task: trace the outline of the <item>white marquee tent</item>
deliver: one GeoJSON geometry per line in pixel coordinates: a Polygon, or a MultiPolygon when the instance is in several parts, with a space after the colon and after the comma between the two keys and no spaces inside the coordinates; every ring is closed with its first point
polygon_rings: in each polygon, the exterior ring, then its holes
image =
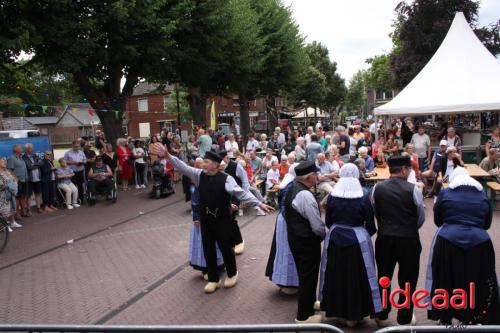
{"type": "Polygon", "coordinates": [[[431,59],[415,78],[391,101],[373,110],[375,115],[419,115],[439,113],[468,113],[473,112],[500,111],[500,63],[484,46],[478,39],[466,20],[462,12],[457,13],[447,34],[439,48],[431,59]]]}

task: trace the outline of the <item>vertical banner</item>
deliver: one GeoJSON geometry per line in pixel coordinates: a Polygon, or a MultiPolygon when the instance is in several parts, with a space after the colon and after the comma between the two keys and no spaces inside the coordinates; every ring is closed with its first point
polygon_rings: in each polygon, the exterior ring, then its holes
{"type": "Polygon", "coordinates": [[[216,129],[216,119],[215,104],[215,100],[213,100],[212,103],[210,117],[210,128],[214,130],[216,129]]]}

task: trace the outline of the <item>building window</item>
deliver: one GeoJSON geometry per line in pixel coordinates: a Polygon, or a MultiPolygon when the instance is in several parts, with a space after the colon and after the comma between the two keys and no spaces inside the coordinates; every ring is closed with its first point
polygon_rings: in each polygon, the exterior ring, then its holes
{"type": "Polygon", "coordinates": [[[168,106],[171,100],[171,96],[170,94],[168,95],[163,96],[163,108],[164,112],[168,112],[168,106]]]}
{"type": "Polygon", "coordinates": [[[376,93],[376,100],[383,100],[384,98],[384,92],[381,90],[377,90],[376,93]]]}
{"type": "Polygon", "coordinates": [[[393,97],[393,92],[391,89],[390,91],[386,91],[385,94],[385,99],[392,99],[393,97]]]}
{"type": "Polygon", "coordinates": [[[138,99],[138,110],[142,112],[147,112],[148,110],[148,99],[146,98],[142,98],[144,99],[138,99]]]}

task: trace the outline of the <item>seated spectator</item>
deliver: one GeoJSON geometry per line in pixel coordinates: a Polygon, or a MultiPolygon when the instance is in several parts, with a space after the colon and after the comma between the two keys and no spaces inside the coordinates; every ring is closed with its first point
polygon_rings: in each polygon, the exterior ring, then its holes
{"type": "Polygon", "coordinates": [[[253,132],[248,135],[248,141],[246,147],[246,152],[248,152],[256,150],[258,147],[259,149],[259,143],[255,138],[255,132],[254,134],[253,132]]]}
{"type": "Polygon", "coordinates": [[[272,189],[275,185],[279,185],[280,183],[279,162],[278,164],[277,158],[276,160],[272,160],[271,167],[268,171],[266,177],[266,190],[268,190],[272,189]]]}
{"type": "Polygon", "coordinates": [[[64,158],[60,158],[59,161],[60,167],[56,172],[58,183],[58,187],[63,193],[67,209],[71,209],[81,207],[78,203],[78,189],[75,185],[71,180],[74,175],[73,170],[68,166],[66,161],[64,158]]]}
{"type": "Polygon", "coordinates": [[[487,157],[484,158],[481,162],[479,166],[485,171],[489,173],[491,175],[496,177],[500,176],[500,162],[499,153],[496,149],[492,148],[491,148],[487,157]]]}
{"type": "Polygon", "coordinates": [[[335,184],[335,182],[338,178],[338,169],[335,169],[332,164],[328,161],[323,153],[318,153],[316,161],[316,165],[318,169],[318,189],[325,195],[323,198],[324,203],[326,203],[326,199],[329,193],[331,193],[335,184]]]}
{"type": "Polygon", "coordinates": [[[386,168],[387,166],[387,160],[382,148],[379,148],[377,152],[376,156],[374,160],[375,167],[380,168],[386,168]]]}
{"type": "Polygon", "coordinates": [[[359,180],[362,187],[366,187],[367,186],[366,177],[366,167],[364,159],[360,158],[356,158],[353,163],[355,164],[359,171],[359,180]]]}
{"type": "Polygon", "coordinates": [[[368,155],[368,149],[365,147],[360,147],[358,150],[360,157],[361,158],[365,161],[366,169],[366,170],[370,172],[374,170],[375,166],[374,161],[372,157],[368,155]]]}
{"type": "Polygon", "coordinates": [[[440,147],[438,151],[434,152],[431,162],[430,168],[422,173],[421,174],[425,187],[428,187],[429,180],[434,180],[433,188],[424,195],[429,198],[434,196],[436,189],[437,182],[435,181],[438,174],[441,168],[441,162],[443,157],[446,153],[447,148],[448,144],[446,140],[441,140],[440,147]]]}
{"type": "Polygon", "coordinates": [[[304,160],[306,155],[305,148],[305,140],[303,137],[299,137],[298,136],[296,145],[294,149],[296,156],[296,160],[299,162],[304,160]]]}
{"type": "Polygon", "coordinates": [[[288,165],[290,166],[296,163],[296,155],[295,151],[293,151],[288,154],[288,165]]]}
{"type": "Polygon", "coordinates": [[[440,164],[440,170],[438,174],[436,188],[436,196],[440,190],[443,183],[448,183],[449,177],[455,168],[459,166],[463,167],[464,163],[461,158],[460,154],[458,154],[456,147],[448,147],[444,156],[442,156],[440,164]]]}
{"type": "Polygon", "coordinates": [[[282,154],[279,169],[280,179],[281,181],[288,172],[289,166],[288,161],[288,157],[287,155],[283,155],[282,154]]]}
{"type": "Polygon", "coordinates": [[[328,151],[329,149],[328,159],[330,163],[334,166],[336,170],[338,170],[342,167],[344,163],[340,157],[340,154],[339,156],[337,145],[333,144],[329,146],[328,151]]]}
{"type": "Polygon", "coordinates": [[[113,185],[113,181],[111,177],[113,176],[111,169],[107,165],[103,163],[101,156],[97,156],[94,164],[89,171],[88,177],[89,179],[88,186],[89,190],[93,197],[90,202],[91,205],[95,203],[95,196],[97,195],[97,191],[100,190],[110,197],[113,185]]]}
{"type": "Polygon", "coordinates": [[[414,145],[410,143],[408,143],[405,148],[405,152],[408,153],[411,159],[413,171],[414,170],[416,174],[417,179],[418,178],[420,178],[420,170],[419,157],[417,153],[415,153],[414,145]]]}
{"type": "MultiPolygon", "coordinates": [[[[415,170],[412,168],[407,178],[407,181],[417,186],[417,187],[422,193],[424,190],[424,183],[417,181],[415,170]]],[[[407,152],[403,152],[402,155],[403,156],[408,156],[409,158],[409,154],[407,152]]]]}

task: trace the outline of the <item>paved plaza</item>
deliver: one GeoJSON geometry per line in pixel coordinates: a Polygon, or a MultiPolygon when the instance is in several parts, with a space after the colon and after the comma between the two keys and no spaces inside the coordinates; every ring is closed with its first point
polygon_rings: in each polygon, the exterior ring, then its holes
{"type": "MultiPolygon", "coordinates": [[[[189,206],[180,194],[159,200],[148,199],[147,190],[122,193],[114,206],[102,201],[93,207],[83,207],[69,211],[65,210],[24,220],[22,229],[15,230],[5,251],[0,256],[0,323],[95,324],[256,324],[293,322],[296,306],[295,297],[281,295],[276,287],[264,276],[264,272],[274,228],[275,214],[257,218],[253,209],[239,219],[246,246],[245,253],[237,258],[240,278],[236,287],[228,290],[222,289],[211,295],[204,294],[203,289],[205,283],[200,274],[192,270],[187,261],[190,223],[189,206]]],[[[425,270],[430,241],[436,229],[432,219],[432,200],[426,200],[427,221],[420,233],[423,249],[419,282],[419,286],[423,286],[425,270]]],[[[495,212],[493,224],[489,232],[494,242],[497,255],[496,264],[500,268],[500,212],[495,212]]],[[[365,326],[354,330],[342,329],[347,332],[373,332],[377,327],[369,320],[365,326]]],[[[418,324],[430,324],[425,318],[425,311],[416,310],[418,324]]]]}

